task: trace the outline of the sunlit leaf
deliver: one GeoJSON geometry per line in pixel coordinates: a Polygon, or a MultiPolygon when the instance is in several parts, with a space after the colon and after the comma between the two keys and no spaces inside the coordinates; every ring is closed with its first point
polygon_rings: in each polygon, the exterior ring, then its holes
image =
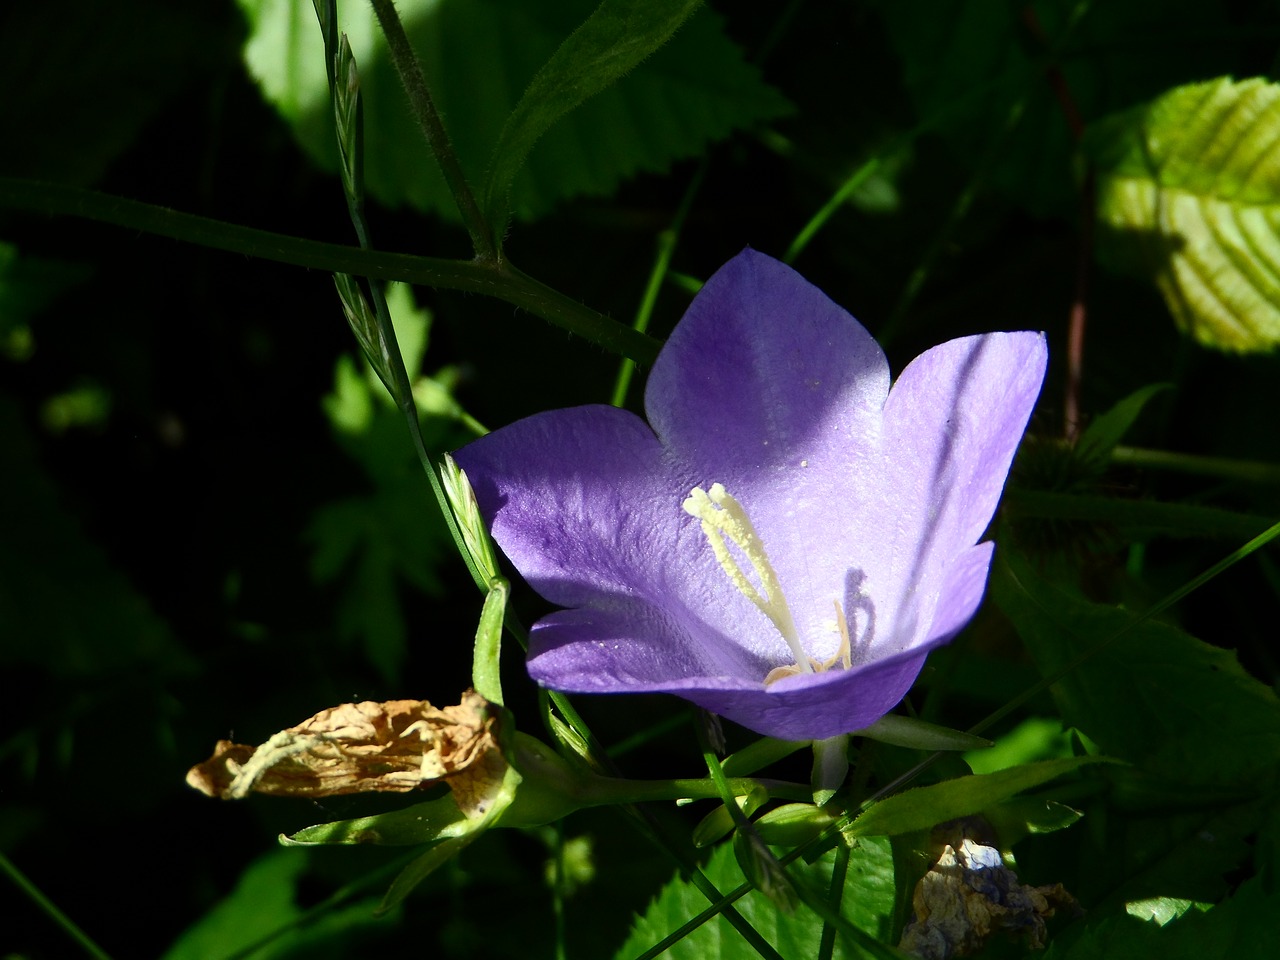
{"type": "Polygon", "coordinates": [[[700,4],[702,0],[606,0],[576,29],[537,72],[505,124],[492,155],[484,198],[485,212],[495,230],[501,231],[506,222],[508,197],[513,180],[536,142],[562,117],[622,77],[661,46],[700,4]]]}
{"type": "Polygon", "coordinates": [[[1092,130],[1088,146],[1099,167],[1098,198],[1100,219],[1114,232],[1119,257],[1140,263],[1155,281],[1178,325],[1206,345],[1239,352],[1271,349],[1280,339],[1280,146],[1273,133],[1280,122],[1280,86],[1256,79],[1239,82],[1221,78],[1175,88],[1147,105],[1103,121],[1092,130]]]}
{"type": "Polygon", "coordinates": [[[1015,728],[1002,736],[989,749],[977,750],[965,754],[964,758],[974,773],[989,773],[1030,762],[1071,756],[1070,739],[1064,732],[1060,720],[1043,717],[1032,717],[1024,721],[1015,728]]]}
{"type": "MultiPolygon", "coordinates": [[[[624,179],[642,171],[664,171],[674,159],[690,156],[734,131],[789,112],[788,101],[767,85],[723,33],[719,16],[705,8],[691,17],[669,42],[620,81],[562,119],[541,138],[512,182],[512,209],[522,220],[542,215],[561,200],[582,194],[607,195],[624,179]]],[[[590,0],[437,0],[433,3],[400,6],[405,29],[417,52],[465,173],[479,185],[508,118],[532,79],[598,5],[590,0]]],[[[360,71],[365,124],[365,179],[369,194],[387,205],[409,204],[456,221],[453,199],[406,107],[399,80],[388,61],[371,9],[365,0],[339,0],[338,29],[347,33],[360,71]]],[[[313,160],[325,169],[337,171],[337,152],[324,68],[321,38],[311,0],[238,0],[251,25],[244,58],[267,98],[277,107],[313,160]]],[[[516,121],[511,133],[523,151],[550,114],[516,121]]]]}

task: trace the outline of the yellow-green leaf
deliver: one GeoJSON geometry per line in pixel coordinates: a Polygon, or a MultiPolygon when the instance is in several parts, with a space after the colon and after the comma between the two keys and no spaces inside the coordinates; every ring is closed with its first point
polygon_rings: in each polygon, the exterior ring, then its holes
{"type": "Polygon", "coordinates": [[[1280,86],[1257,79],[1235,82],[1229,77],[1174,88],[1147,105],[1097,122],[1085,144],[1097,164],[1099,221],[1114,232],[1112,249],[1119,259],[1140,268],[1155,281],[1178,325],[1208,347],[1239,352],[1272,350],[1280,336],[1280,86]]]}

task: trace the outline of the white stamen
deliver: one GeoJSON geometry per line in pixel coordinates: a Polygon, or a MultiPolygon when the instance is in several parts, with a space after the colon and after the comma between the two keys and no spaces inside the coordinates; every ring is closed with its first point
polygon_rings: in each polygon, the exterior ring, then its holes
{"type": "Polygon", "coordinates": [[[852,663],[851,640],[846,616],[840,603],[838,600],[833,601],[835,608],[837,624],[841,638],[841,642],[836,654],[825,664],[824,669],[831,669],[837,661],[840,661],[845,669],[851,669],[852,663]]]}
{"type": "Polygon", "coordinates": [[[810,673],[813,669],[810,659],[800,643],[793,619],[775,572],[769,560],[763,544],[742,507],[718,482],[708,492],[699,487],[694,489],[682,505],[685,511],[701,521],[701,529],[708,540],[719,563],[736,588],[771,620],[792,651],[799,672],[810,673]],[[734,544],[749,561],[759,580],[763,594],[748,579],[727,546],[726,539],[734,544]]]}

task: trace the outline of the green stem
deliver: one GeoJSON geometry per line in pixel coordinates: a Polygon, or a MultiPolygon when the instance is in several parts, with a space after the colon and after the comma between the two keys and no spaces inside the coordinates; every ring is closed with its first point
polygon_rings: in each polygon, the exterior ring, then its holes
{"type": "MultiPolygon", "coordinates": [[[[709,159],[704,158],[690,182],[668,228],[659,234],[657,255],[632,327],[637,333],[646,334],[659,292],[666,275],[683,226],[693,202],[709,167],[709,159]]],[[[625,404],[629,387],[637,365],[632,360],[622,360],[610,404],[620,408],[625,404]]]]}
{"type": "Polygon", "coordinates": [[[652,364],[662,344],[605,316],[520,272],[507,261],[495,262],[452,260],[381,252],[319,242],[237,225],[74,187],[0,177],[0,206],[50,215],[71,215],[203,246],[332,273],[342,273],[488,295],[520,307],[569,332],[645,366],[652,364]]]}
{"type": "Polygon", "coordinates": [[[111,956],[101,948],[27,878],[4,854],[0,852],[0,872],[4,873],[48,916],[73,940],[90,956],[98,960],[111,960],[111,956]]]}
{"type": "Polygon", "coordinates": [[[836,192],[804,226],[788,247],[782,259],[788,264],[792,264],[812,239],[833,215],[842,207],[857,188],[879,169],[881,162],[881,156],[874,156],[862,164],[840,187],[836,192]]]}
{"type": "Polygon", "coordinates": [[[477,260],[494,261],[500,257],[498,246],[471,190],[434,103],[427,81],[391,0],[370,0],[388,44],[388,51],[407,94],[411,109],[440,168],[468,231],[477,260]]]}
{"type": "Polygon", "coordinates": [[[1241,513],[1214,507],[1144,500],[1128,500],[1107,496],[1010,489],[1004,497],[1005,507],[1012,518],[1087,522],[1107,524],[1123,529],[1139,529],[1174,536],[1191,536],[1224,538],[1238,541],[1252,537],[1269,527],[1275,518],[1241,513]]]}
{"type": "Polygon", "coordinates": [[[607,777],[588,779],[577,792],[575,799],[584,807],[662,801],[716,799],[729,798],[730,812],[737,809],[737,804],[732,801],[734,797],[748,795],[752,790],[763,789],[770,798],[804,802],[809,802],[811,792],[807,785],[769,779],[751,778],[723,778],[724,794],[713,778],[657,780],[635,780],[607,777]]]}
{"type": "Polygon", "coordinates": [[[1227,458],[1202,456],[1159,450],[1121,446],[1115,446],[1111,452],[1111,459],[1115,463],[1261,484],[1280,485],[1280,465],[1276,464],[1227,458]]]}
{"type": "MultiPolygon", "coordinates": [[[[836,846],[835,857],[828,895],[828,905],[833,912],[840,915],[850,857],[850,848],[842,843],[836,846]]],[[[838,927],[824,920],[817,960],[832,960],[838,927]]]]}

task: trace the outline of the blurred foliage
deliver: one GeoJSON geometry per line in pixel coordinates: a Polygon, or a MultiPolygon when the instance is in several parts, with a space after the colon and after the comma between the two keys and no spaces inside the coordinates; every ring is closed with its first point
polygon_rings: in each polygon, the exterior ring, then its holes
{"type": "MultiPolygon", "coordinates": [[[[911,786],[1108,754],[1129,764],[1093,764],[988,809],[1028,883],[1065,883],[1085,913],[1052,921],[1049,957],[1263,956],[1275,903],[1279,658],[1273,644],[1280,575],[1272,546],[1210,582],[1157,620],[1132,625],[1139,613],[1280,517],[1274,312],[1270,95],[1279,70],[1280,10],[1273,2],[809,2],[777,7],[715,3],[696,12],[661,49],[541,136],[514,182],[515,219],[503,246],[526,273],[616,319],[634,317],[661,241],[673,259],[656,297],[651,333],[668,332],[701,279],[747,244],[780,255],[810,225],[795,266],[882,336],[895,369],[925,346],[979,330],[1046,329],[1053,368],[1006,500],[990,602],[961,639],[933,655],[909,704],[926,720],[964,729],[1063,668],[1071,669],[988,731],[994,751],[939,762],[911,786]],[[1180,270],[1241,290],[1231,334],[1170,284],[1180,270]],[[1067,390],[1084,417],[1079,444],[1063,439],[1067,390]],[[1152,213],[1173,195],[1196,215],[1171,225],[1152,213]],[[1073,301],[1087,317],[1079,356],[1067,344],[1073,301]],[[1165,255],[1152,261],[1117,247],[1117,229],[1165,255]],[[691,184],[687,217],[668,234],[691,184]]],[[[633,957],[706,907],[708,899],[614,809],[576,813],[564,851],[549,829],[487,832],[382,921],[369,916],[394,867],[384,849],[270,850],[277,836],[318,820],[353,819],[397,808],[382,798],[212,804],[182,787],[182,772],[231,732],[250,742],[338,701],[414,696],[452,703],[468,681],[480,598],[452,552],[399,413],[357,351],[329,277],[87,223],[0,212],[0,673],[11,719],[0,742],[0,849],[111,955],[226,957],[278,933],[256,956],[349,956],[404,949],[444,957],[633,957]]],[[[74,184],[318,240],[350,244],[314,13],[306,0],[183,5],[72,0],[56,9],[6,5],[1,174],[74,184]]],[[[390,288],[391,311],[432,455],[539,409],[607,399],[617,359],[486,296],[390,288]]],[[[443,0],[400,5],[468,177],[479,186],[521,91],[595,6],[587,1],[443,0]]],[[[372,236],[380,249],[458,256],[468,245],[363,3],[342,2],[339,15],[361,70],[372,236]]],[[[577,705],[627,776],[701,775],[700,751],[664,698],[626,698],[577,705]]],[[[925,860],[921,835],[858,841],[839,910],[857,929],[894,943],[925,860]]],[[[823,924],[804,906],[789,918],[755,893],[737,905],[783,956],[813,956],[823,924]]],[[[6,951],[18,958],[67,955],[67,934],[5,886],[6,951]]],[[[853,782],[863,797],[917,766],[921,752],[877,743],[856,746],[853,782]]],[[[722,917],[678,943],[668,956],[754,956],[722,917]]],[[[501,690],[524,731],[535,732],[539,704],[509,643],[501,690]]],[[[659,828],[683,841],[708,810],[652,805],[659,828]]],[[[725,893],[742,877],[726,842],[704,862],[725,893]]],[[[795,870],[822,897],[835,860],[831,852],[795,870]]],[[[512,611],[527,623],[545,610],[517,583],[512,611]]],[[[808,778],[800,754],[776,765],[779,777],[808,778]]]]}
{"type": "MultiPolygon", "coordinates": [[[[440,598],[445,588],[435,570],[447,558],[448,538],[440,517],[424,498],[421,469],[406,438],[403,420],[385,387],[365,362],[343,353],[335,362],[334,389],[321,400],[339,446],[363,469],[372,493],[324,503],[317,511],[306,535],[316,545],[310,569],[319,583],[337,583],[338,599],[336,630],[340,640],[361,642],[367,657],[390,685],[400,676],[407,652],[407,630],[399,595],[401,582],[432,598],[440,598]]],[[[464,415],[450,395],[458,372],[448,367],[431,376],[418,374],[427,349],[430,324],[428,312],[415,309],[408,286],[396,284],[387,297],[397,337],[410,377],[426,440],[433,449],[451,449],[473,436],[456,424],[464,415]]]]}

